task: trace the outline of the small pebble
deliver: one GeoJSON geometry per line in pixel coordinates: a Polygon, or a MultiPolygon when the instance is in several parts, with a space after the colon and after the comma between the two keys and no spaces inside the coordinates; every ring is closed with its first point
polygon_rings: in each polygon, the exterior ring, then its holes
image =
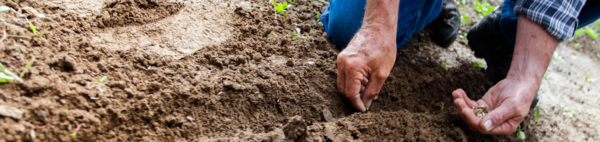
{"type": "Polygon", "coordinates": [[[38,111],[37,114],[38,117],[44,117],[46,114],[46,112],[42,110],[43,111],[38,111]]]}
{"type": "Polygon", "coordinates": [[[190,116],[188,116],[185,118],[189,121],[194,121],[194,118],[190,116]]]}

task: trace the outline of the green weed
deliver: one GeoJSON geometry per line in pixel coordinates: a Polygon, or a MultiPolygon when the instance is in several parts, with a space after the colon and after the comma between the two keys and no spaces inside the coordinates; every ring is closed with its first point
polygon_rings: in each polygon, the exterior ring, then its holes
{"type": "Polygon", "coordinates": [[[575,35],[580,36],[584,35],[583,34],[582,30],[580,29],[579,29],[575,31],[575,35]]]}
{"type": "Polygon", "coordinates": [[[519,126],[517,131],[516,132],[516,136],[518,139],[525,140],[526,137],[524,132],[522,131],[520,126],[519,126]]]}
{"type": "Polygon", "coordinates": [[[27,63],[25,69],[21,72],[20,77],[22,78],[25,74],[31,67],[35,61],[37,59],[34,57],[33,56],[32,60],[29,61],[28,64],[27,63]]]}
{"type": "Polygon", "coordinates": [[[472,22],[469,16],[465,15],[462,15],[460,21],[462,22],[460,23],[467,24],[471,24],[472,22]]]}
{"type": "Polygon", "coordinates": [[[561,106],[566,113],[569,117],[574,117],[572,116],[576,115],[578,114],[567,107],[563,105],[561,105],[561,106]]]}
{"type": "Polygon", "coordinates": [[[545,80],[549,80],[549,76],[545,74],[543,77],[545,80]]]}
{"type": "Polygon", "coordinates": [[[440,102],[441,106],[441,110],[443,111],[444,107],[444,102],[440,102]]]}
{"type": "Polygon", "coordinates": [[[588,74],[586,74],[585,77],[586,81],[590,82],[591,83],[592,83],[596,80],[591,78],[590,78],[588,74]]]}
{"type": "Polygon", "coordinates": [[[99,83],[103,83],[107,84],[109,81],[107,77],[105,76],[102,77],[97,79],[98,84],[99,83]]]}
{"type": "Polygon", "coordinates": [[[479,69],[484,69],[486,66],[487,65],[483,62],[476,61],[475,63],[474,61],[474,66],[479,69]]]}
{"type": "Polygon", "coordinates": [[[478,0],[475,0],[475,7],[479,17],[482,18],[486,15],[490,14],[491,13],[492,13],[495,8],[496,7],[492,6],[488,3],[487,2],[479,3],[478,0]]]}
{"type": "Polygon", "coordinates": [[[580,43],[578,42],[574,44],[574,47],[577,48],[580,46],[580,43]]]}
{"type": "Polygon", "coordinates": [[[32,32],[35,34],[33,35],[37,35],[37,31],[34,25],[29,21],[28,20],[31,30],[32,28],[32,32]]]}
{"type": "Polygon", "coordinates": [[[292,5],[288,5],[287,2],[285,2],[281,4],[276,4],[275,1],[271,1],[273,5],[276,10],[276,13],[280,13],[284,10],[288,8],[290,8],[288,7],[292,5]]]}
{"type": "Polygon", "coordinates": [[[1,62],[0,65],[0,70],[3,72],[0,72],[0,83],[8,83],[16,81],[22,81],[22,79],[21,79],[24,75],[31,67],[33,64],[35,60],[35,57],[32,57],[34,58],[30,61],[28,63],[25,68],[21,73],[20,76],[18,76],[12,72],[7,69],[6,68],[1,62]]]}
{"type": "Polygon", "coordinates": [[[584,32],[595,40],[598,38],[598,34],[597,31],[594,30],[588,26],[586,26],[585,29],[586,31],[584,32]]]}
{"type": "Polygon", "coordinates": [[[539,106],[537,106],[535,110],[535,114],[536,124],[539,125],[540,125],[539,120],[539,106]]]}
{"type": "Polygon", "coordinates": [[[448,69],[445,62],[444,62],[441,64],[444,69],[447,70],[448,70],[448,69]]]}
{"type": "Polygon", "coordinates": [[[295,2],[297,2],[297,0],[289,0],[290,3],[295,2]]]}

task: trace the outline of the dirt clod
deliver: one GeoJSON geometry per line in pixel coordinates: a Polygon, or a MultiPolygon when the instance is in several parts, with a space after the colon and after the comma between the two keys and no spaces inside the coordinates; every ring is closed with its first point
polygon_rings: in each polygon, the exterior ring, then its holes
{"type": "Polygon", "coordinates": [[[301,138],[307,134],[307,127],[306,123],[302,117],[300,116],[295,116],[291,118],[290,119],[287,124],[283,127],[284,134],[285,134],[287,139],[290,140],[297,140],[301,138]]]}

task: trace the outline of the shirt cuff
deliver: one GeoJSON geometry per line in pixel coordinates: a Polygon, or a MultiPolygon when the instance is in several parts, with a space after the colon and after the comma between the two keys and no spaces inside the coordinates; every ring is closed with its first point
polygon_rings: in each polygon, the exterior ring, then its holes
{"type": "Polygon", "coordinates": [[[533,21],[539,24],[550,34],[556,38],[560,41],[563,41],[567,39],[572,37],[578,25],[578,20],[577,18],[582,8],[585,3],[585,0],[517,0],[514,9],[514,14],[521,14],[533,21]]]}

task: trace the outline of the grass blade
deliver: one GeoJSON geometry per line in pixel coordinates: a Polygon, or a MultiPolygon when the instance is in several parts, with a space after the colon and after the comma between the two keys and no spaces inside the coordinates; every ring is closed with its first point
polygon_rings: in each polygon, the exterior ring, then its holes
{"type": "Polygon", "coordinates": [[[37,31],[34,25],[29,21],[28,21],[31,28],[35,36],[36,34],[37,36],[37,31]]]}
{"type": "Polygon", "coordinates": [[[36,59],[34,56],[31,61],[29,61],[25,68],[20,75],[21,79],[25,74],[31,67],[35,61],[36,59]]]}

